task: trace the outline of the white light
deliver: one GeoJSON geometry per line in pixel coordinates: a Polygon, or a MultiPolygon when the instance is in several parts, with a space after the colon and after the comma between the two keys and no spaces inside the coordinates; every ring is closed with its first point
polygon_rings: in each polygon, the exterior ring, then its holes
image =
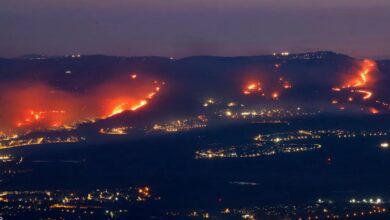
{"type": "Polygon", "coordinates": [[[380,145],[381,148],[388,148],[389,147],[389,143],[387,142],[382,142],[380,145]]]}

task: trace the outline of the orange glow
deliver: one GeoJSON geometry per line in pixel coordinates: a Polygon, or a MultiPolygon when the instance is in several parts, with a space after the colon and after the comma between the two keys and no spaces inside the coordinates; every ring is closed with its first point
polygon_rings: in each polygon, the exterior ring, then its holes
{"type": "Polygon", "coordinates": [[[255,82],[257,83],[252,83],[248,84],[243,92],[244,94],[248,95],[255,92],[259,92],[262,91],[261,85],[260,82],[255,82]]]}
{"type": "Polygon", "coordinates": [[[375,108],[371,107],[370,106],[369,111],[371,114],[378,114],[379,112],[380,111],[375,108]]]}
{"type": "Polygon", "coordinates": [[[337,87],[331,89],[334,91],[338,91],[337,92],[341,91],[341,89],[337,87]]]}
{"type": "Polygon", "coordinates": [[[376,66],[375,62],[371,60],[366,60],[368,59],[361,61],[361,70],[350,79],[343,85],[343,89],[344,88],[356,87],[354,88],[366,86],[371,78],[371,76],[370,74],[372,73],[376,66]]]}
{"type": "Polygon", "coordinates": [[[133,106],[131,109],[133,111],[135,111],[144,106],[148,103],[146,100],[141,100],[138,104],[133,106]]]}
{"type": "Polygon", "coordinates": [[[16,123],[17,128],[18,127],[31,125],[36,122],[45,121],[54,125],[60,124],[63,119],[63,117],[62,117],[65,113],[65,111],[61,110],[41,111],[37,111],[31,110],[26,112],[26,115],[23,121],[20,121],[16,123]]]}
{"type": "Polygon", "coordinates": [[[146,77],[139,80],[135,83],[129,75],[122,75],[121,77],[107,81],[104,83],[91,88],[85,92],[81,93],[71,92],[52,87],[44,83],[38,82],[20,82],[0,85],[0,92],[1,96],[0,103],[2,110],[0,121],[0,131],[7,133],[24,132],[30,130],[38,130],[52,128],[56,128],[81,123],[87,120],[110,117],[126,111],[136,111],[143,107],[152,99],[160,92],[162,84],[154,82],[146,77]]]}
{"type": "MultiPolygon", "coordinates": [[[[375,61],[369,60],[367,59],[360,62],[360,70],[352,76],[349,76],[348,78],[341,88],[338,87],[332,88],[332,90],[338,92],[345,89],[350,88],[361,88],[358,90],[351,90],[348,92],[355,93],[359,93],[363,94],[363,95],[362,99],[365,100],[369,99],[373,96],[373,92],[369,89],[373,84],[373,73],[376,68],[376,64],[375,61]]],[[[347,101],[353,101],[353,97],[349,97],[347,101]]]]}
{"type": "Polygon", "coordinates": [[[279,95],[277,92],[274,92],[272,95],[273,100],[274,99],[278,99],[279,95]]]}
{"type": "Polygon", "coordinates": [[[132,79],[136,79],[137,77],[137,75],[136,74],[132,74],[131,77],[132,79]]]}
{"type": "Polygon", "coordinates": [[[356,92],[364,94],[363,99],[366,100],[371,98],[372,96],[372,92],[365,90],[357,90],[356,92]]]}
{"type": "Polygon", "coordinates": [[[142,100],[138,103],[132,104],[128,102],[123,102],[115,106],[112,111],[107,117],[109,117],[122,113],[122,112],[132,110],[130,111],[135,111],[144,106],[148,103],[147,102],[146,100],[142,100]]]}
{"type": "Polygon", "coordinates": [[[292,88],[292,85],[287,81],[285,81],[283,87],[284,89],[288,89],[292,88]]]}
{"type": "Polygon", "coordinates": [[[129,108],[129,104],[124,102],[125,103],[120,103],[119,105],[115,106],[111,113],[111,114],[108,115],[108,117],[110,117],[114,115],[119,114],[123,112],[127,109],[129,108]]]}
{"type": "Polygon", "coordinates": [[[256,94],[273,99],[279,99],[281,90],[291,89],[292,88],[292,84],[284,78],[282,77],[276,77],[278,78],[269,79],[265,80],[265,84],[264,82],[265,87],[263,87],[263,84],[258,81],[252,80],[245,84],[243,88],[243,92],[241,92],[245,95],[249,95],[256,94]],[[279,92],[275,92],[275,90],[277,91],[279,92]]]}
{"type": "Polygon", "coordinates": [[[156,93],[157,92],[152,92],[148,94],[148,98],[150,99],[154,98],[153,97],[156,93]]]}
{"type": "Polygon", "coordinates": [[[247,88],[249,89],[247,90],[252,90],[256,88],[256,85],[254,84],[249,85],[247,88]]]}

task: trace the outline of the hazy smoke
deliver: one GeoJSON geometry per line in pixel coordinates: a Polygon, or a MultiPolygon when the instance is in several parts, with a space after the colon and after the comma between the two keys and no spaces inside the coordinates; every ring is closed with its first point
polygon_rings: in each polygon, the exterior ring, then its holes
{"type": "Polygon", "coordinates": [[[51,127],[57,127],[66,124],[71,124],[81,120],[96,118],[104,118],[126,110],[134,110],[146,104],[159,90],[161,86],[159,82],[149,79],[143,79],[139,77],[133,78],[129,75],[114,79],[103,84],[98,85],[82,94],[57,89],[43,82],[26,82],[22,81],[0,85],[0,106],[2,106],[0,113],[0,131],[8,131],[32,129],[43,129],[51,127]]]}

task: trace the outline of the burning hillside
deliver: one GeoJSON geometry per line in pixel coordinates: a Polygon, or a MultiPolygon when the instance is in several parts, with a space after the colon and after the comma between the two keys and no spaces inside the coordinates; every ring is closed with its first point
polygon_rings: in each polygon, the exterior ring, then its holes
{"type": "MultiPolygon", "coordinates": [[[[382,102],[377,100],[373,102],[369,101],[375,97],[374,93],[376,78],[375,74],[377,71],[377,66],[375,61],[365,59],[367,60],[359,61],[359,70],[350,74],[346,74],[342,77],[344,82],[341,87],[336,87],[332,88],[332,91],[343,94],[348,97],[346,101],[353,103],[357,101],[362,101],[367,102],[368,107],[366,109],[369,113],[376,114],[380,112],[376,107],[372,106],[382,102]]],[[[333,100],[332,103],[337,104],[341,103],[343,105],[343,101],[333,100]]],[[[345,109],[345,107],[340,105],[340,109],[345,109]]],[[[361,108],[362,111],[366,108],[361,108]]]]}
{"type": "Polygon", "coordinates": [[[0,99],[0,104],[2,107],[0,117],[0,130],[4,132],[34,130],[60,127],[64,125],[73,124],[89,119],[107,118],[126,111],[135,111],[147,104],[160,90],[162,83],[141,77],[135,77],[133,74],[129,76],[123,76],[105,83],[98,85],[93,88],[81,93],[77,93],[61,90],[42,82],[24,82],[20,81],[1,85],[0,90],[1,94],[0,99]]]}

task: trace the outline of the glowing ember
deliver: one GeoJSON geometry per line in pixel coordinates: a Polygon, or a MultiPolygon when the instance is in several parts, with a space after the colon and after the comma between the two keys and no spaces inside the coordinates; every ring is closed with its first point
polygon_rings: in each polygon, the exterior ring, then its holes
{"type": "Polygon", "coordinates": [[[272,95],[273,100],[274,99],[278,99],[279,96],[277,92],[274,92],[272,95]]]}
{"type": "Polygon", "coordinates": [[[243,93],[247,95],[255,92],[260,92],[262,90],[260,82],[255,82],[257,83],[250,83],[250,84],[246,86],[246,88],[243,93]]]}
{"type": "Polygon", "coordinates": [[[370,106],[369,111],[371,114],[378,114],[379,112],[380,111],[375,108],[371,107],[370,106]]]}
{"type": "Polygon", "coordinates": [[[332,90],[337,92],[341,91],[341,89],[337,87],[333,88],[332,89],[332,90]]]}
{"type": "Polygon", "coordinates": [[[256,94],[260,94],[261,96],[268,97],[275,100],[279,98],[280,94],[276,92],[272,92],[272,90],[275,91],[275,90],[280,91],[284,89],[290,89],[292,88],[292,84],[288,81],[282,77],[277,77],[279,78],[275,78],[273,82],[266,81],[266,86],[267,87],[263,88],[261,83],[259,82],[254,82],[252,81],[244,86],[243,93],[243,94],[247,95],[256,94]]]}
{"type": "Polygon", "coordinates": [[[156,93],[157,92],[151,92],[153,93],[149,93],[148,96],[149,99],[152,99],[153,97],[156,93]]]}
{"type": "Polygon", "coordinates": [[[256,88],[256,85],[254,84],[252,84],[248,86],[248,90],[252,90],[256,88]]]}
{"type": "Polygon", "coordinates": [[[285,89],[289,89],[293,87],[292,86],[289,82],[285,81],[284,84],[283,88],[285,89]]]}
{"type": "Polygon", "coordinates": [[[368,99],[372,97],[372,92],[365,90],[357,90],[356,92],[364,94],[363,98],[364,100],[368,99]]]}

